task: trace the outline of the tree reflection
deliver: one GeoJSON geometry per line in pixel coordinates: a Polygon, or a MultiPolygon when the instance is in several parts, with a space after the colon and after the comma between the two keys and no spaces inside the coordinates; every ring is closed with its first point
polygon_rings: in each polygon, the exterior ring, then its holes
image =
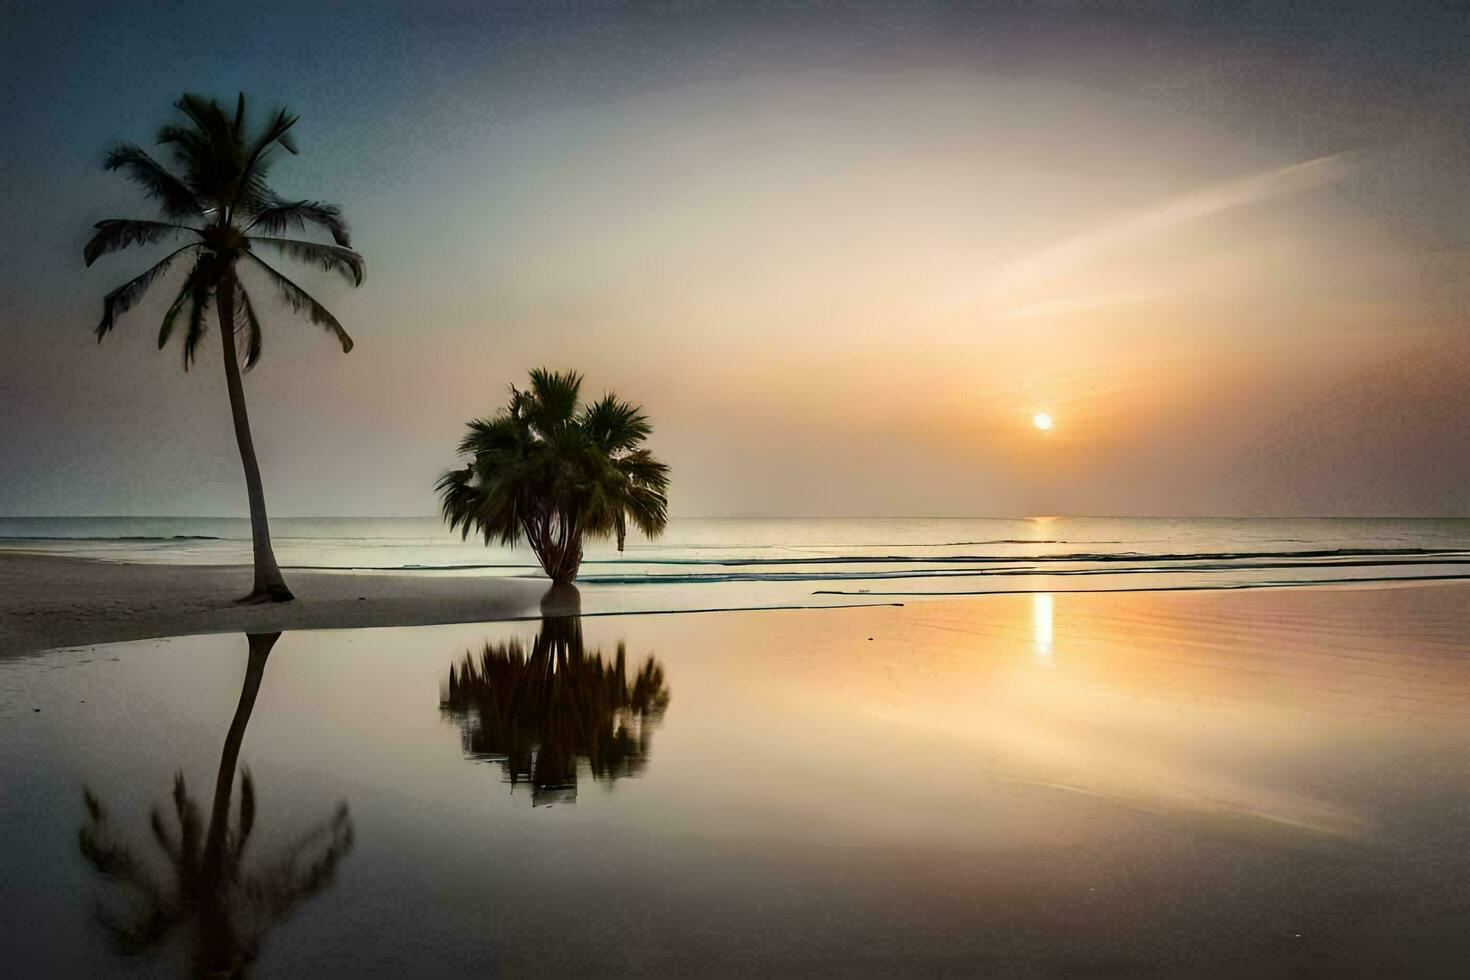
{"type": "Polygon", "coordinates": [[[486,645],[477,658],[467,651],[461,664],[451,666],[441,698],[441,710],[461,725],[464,750],[471,758],[497,761],[510,784],[530,783],[533,805],[575,801],[579,762],[584,759],[594,779],[611,781],[641,773],[647,764],[652,730],[671,700],[661,664],[652,657],[629,677],[624,644],[620,643],[610,663],[597,651],[585,651],[579,617],[543,618],[542,625],[529,651],[518,641],[486,645]]]}
{"type": "Polygon", "coordinates": [[[163,878],[113,833],[106,809],[90,788],[83,787],[88,816],[78,835],[80,850],[88,863],[118,887],[118,901],[99,903],[98,913],[122,954],[134,954],[161,945],[172,936],[182,936],[194,975],[242,976],[257,953],[265,934],[300,904],[331,886],[337,866],[352,846],[353,826],[345,801],[332,814],[285,844],[246,861],[246,849],[256,825],[256,788],[249,769],[242,771],[237,820],[231,824],[231,800],[239,751],[263,676],[266,660],[281,633],[248,635],[249,659],[241,695],[223,747],[207,826],[181,772],[174,779],[171,820],[155,807],[150,818],[153,839],[165,857],[171,874],[163,878]]]}

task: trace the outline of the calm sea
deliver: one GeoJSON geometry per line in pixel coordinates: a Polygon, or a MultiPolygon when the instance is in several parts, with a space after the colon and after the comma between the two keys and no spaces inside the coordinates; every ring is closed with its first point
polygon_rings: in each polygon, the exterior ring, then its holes
{"type": "MultiPolygon", "coordinates": [[[[658,541],[631,539],[621,556],[610,543],[592,542],[578,583],[597,607],[642,610],[871,602],[954,594],[1228,588],[1400,579],[1442,580],[1470,575],[1470,520],[1390,519],[1196,519],[1060,517],[1015,519],[676,519],[658,541]]],[[[538,576],[530,551],[461,541],[434,518],[283,518],[272,522],[277,557],[288,568],[343,569],[441,575],[538,576]]],[[[250,561],[249,522],[239,518],[66,518],[0,518],[0,548],[138,562],[230,564],[250,561]]]]}
{"type": "Polygon", "coordinates": [[[1470,977],[1470,709],[1469,612],[1457,587],[1428,588],[1004,596],[835,611],[626,616],[410,628],[197,636],[104,645],[0,662],[0,972],[9,977],[224,976],[246,965],[255,978],[535,976],[1470,977]]]}

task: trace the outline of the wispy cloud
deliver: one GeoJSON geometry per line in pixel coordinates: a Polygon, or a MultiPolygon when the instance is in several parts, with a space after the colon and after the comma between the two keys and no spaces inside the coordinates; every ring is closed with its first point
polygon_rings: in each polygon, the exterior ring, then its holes
{"type": "Polygon", "coordinates": [[[1002,270],[996,284],[1003,287],[1019,287],[1045,280],[1077,266],[1097,255],[1139,238],[1218,213],[1301,192],[1340,181],[1355,168],[1355,156],[1350,153],[1338,153],[1209,186],[1125,217],[1116,223],[1086,232],[1026,256],[1002,270]]]}
{"type": "Polygon", "coordinates": [[[1019,319],[1064,316],[1119,305],[1143,303],[1173,295],[1178,290],[1170,289],[1140,290],[1087,295],[1014,307],[1006,311],[1007,316],[1019,319]]]}

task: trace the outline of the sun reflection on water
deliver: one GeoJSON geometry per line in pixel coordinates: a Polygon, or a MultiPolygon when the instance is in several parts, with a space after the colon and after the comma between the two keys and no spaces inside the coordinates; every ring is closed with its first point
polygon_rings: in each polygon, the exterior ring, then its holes
{"type": "Polygon", "coordinates": [[[1032,625],[1034,653],[1038,663],[1048,666],[1052,663],[1053,645],[1053,596],[1047,593],[1037,593],[1032,596],[1032,625]]]}

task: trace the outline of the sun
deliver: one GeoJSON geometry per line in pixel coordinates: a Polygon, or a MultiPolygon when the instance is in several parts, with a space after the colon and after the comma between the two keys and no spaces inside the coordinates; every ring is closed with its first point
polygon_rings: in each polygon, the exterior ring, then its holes
{"type": "Polygon", "coordinates": [[[1032,419],[1032,423],[1035,428],[1045,431],[1053,429],[1054,421],[1051,415],[1045,412],[1041,412],[1034,415],[1032,419]]]}

